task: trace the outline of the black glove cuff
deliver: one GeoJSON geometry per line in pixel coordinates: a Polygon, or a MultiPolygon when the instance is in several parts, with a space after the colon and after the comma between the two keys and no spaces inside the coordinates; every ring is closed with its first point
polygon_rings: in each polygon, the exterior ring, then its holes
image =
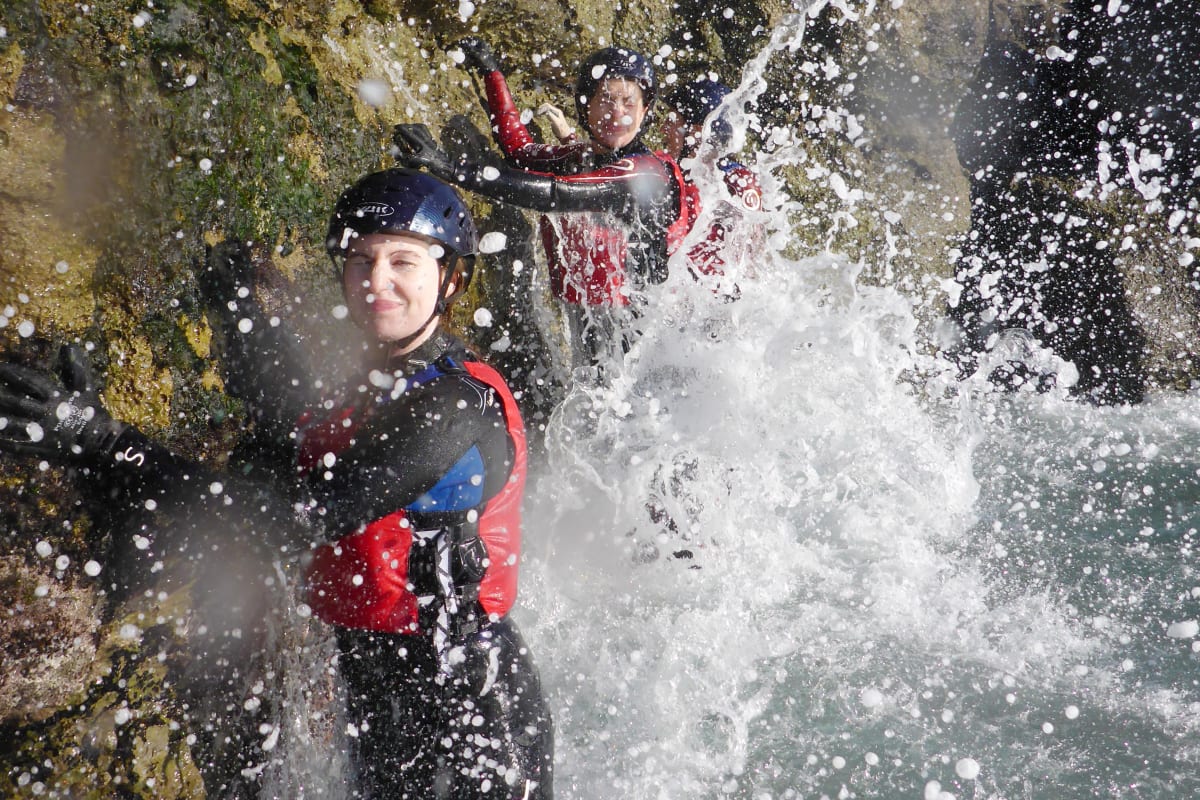
{"type": "Polygon", "coordinates": [[[106,427],[99,440],[98,445],[99,452],[105,455],[112,455],[116,453],[121,442],[125,440],[130,432],[137,433],[144,441],[145,437],[125,423],[112,420],[106,427]]]}

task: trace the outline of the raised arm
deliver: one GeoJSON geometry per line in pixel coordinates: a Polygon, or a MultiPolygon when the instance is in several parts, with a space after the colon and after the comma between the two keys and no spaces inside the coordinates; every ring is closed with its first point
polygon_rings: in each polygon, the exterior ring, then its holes
{"type": "Polygon", "coordinates": [[[288,452],[279,456],[291,462],[290,443],[296,422],[304,411],[314,408],[321,398],[316,390],[310,362],[304,355],[302,344],[287,326],[266,314],[255,295],[256,282],[254,262],[249,246],[237,241],[226,241],[210,249],[200,284],[221,335],[223,376],[227,393],[245,402],[249,415],[261,433],[288,452]]]}
{"type": "Polygon", "coordinates": [[[0,363],[0,417],[5,422],[0,428],[0,451],[72,465],[88,471],[114,502],[142,505],[167,495],[186,491],[186,487],[207,487],[212,481],[209,472],[199,465],[152,441],[136,428],[111,417],[101,401],[82,347],[65,344],[60,350],[56,369],[49,372],[13,363],[0,363]]]}
{"type": "Polygon", "coordinates": [[[665,166],[653,157],[639,160],[623,159],[592,171],[569,175],[555,175],[515,169],[504,165],[486,165],[465,156],[453,162],[441,149],[425,126],[402,124],[395,127],[394,139],[400,161],[408,166],[425,169],[440,179],[491,198],[540,212],[611,212],[632,222],[634,217],[644,213],[672,213],[675,194],[670,174],[665,166]]]}
{"type": "Polygon", "coordinates": [[[521,119],[520,114],[496,57],[489,46],[480,39],[471,37],[456,43],[464,57],[464,65],[481,78],[485,89],[486,101],[493,137],[508,160],[519,167],[555,173],[566,171],[578,163],[580,154],[589,148],[585,142],[574,141],[563,144],[548,144],[537,142],[521,119]]]}
{"type": "Polygon", "coordinates": [[[629,229],[631,244],[637,240],[642,255],[632,257],[626,265],[630,272],[651,283],[663,283],[668,276],[666,253],[667,229],[679,215],[680,190],[668,167],[655,156],[647,155],[619,160],[595,171],[560,176],[529,172],[500,165],[483,165],[466,156],[453,161],[443,152],[424,125],[397,125],[394,135],[398,159],[407,166],[425,169],[445,181],[497,200],[541,212],[606,212],[615,215],[629,229]]]}

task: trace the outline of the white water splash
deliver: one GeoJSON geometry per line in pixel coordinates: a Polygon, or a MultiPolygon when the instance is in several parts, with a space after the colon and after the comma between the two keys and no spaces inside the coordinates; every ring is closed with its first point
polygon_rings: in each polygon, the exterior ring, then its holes
{"type": "MultiPolygon", "coordinates": [[[[1132,421],[1065,401],[1072,369],[1021,340],[999,343],[994,358],[1015,351],[1060,375],[1059,387],[1045,395],[999,396],[986,383],[957,383],[923,354],[913,299],[857,281],[862,267],[833,253],[802,259],[786,256],[793,206],[769,171],[804,158],[782,138],[769,158],[760,155],[769,243],[760,260],[732,264],[725,278],[740,287],[740,300],[725,304],[675,263],[668,283],[654,291],[643,334],[623,363],[607,366],[603,386],[577,386],[547,428],[547,464],[532,483],[521,603],[515,614],[534,650],[557,718],[557,795],[588,800],[614,796],[672,798],[933,797],[1118,797],[1118,786],[1150,786],[1140,797],[1168,797],[1195,789],[1200,709],[1183,662],[1191,652],[1162,648],[1194,616],[1153,614],[1137,629],[1141,608],[1164,602],[1135,584],[1147,564],[1126,559],[1120,506],[1099,512],[1100,543],[1082,544],[1093,530],[1079,521],[1063,481],[1097,481],[1095,474],[1049,463],[1074,449],[1074,436],[1093,439],[1132,421]],[[1096,600],[1102,564],[1135,598],[1138,611],[1119,614],[1096,600]],[[1055,582],[1070,563],[1096,563],[1095,575],[1055,582]],[[1175,664],[1164,673],[1151,665],[1157,657],[1175,664]],[[1146,684],[1122,674],[1147,669],[1146,684]]],[[[747,123],[738,109],[762,87],[752,64],[730,102],[735,130],[747,123]]],[[[1141,475],[1163,456],[1109,448],[1104,455],[1141,475]]],[[[776,29],[771,47],[796,49],[802,38],[802,19],[776,29]]],[[[1175,555],[1153,563],[1172,582],[1192,573],[1175,555]]],[[[1105,490],[1147,498],[1138,476],[1105,490]]],[[[715,171],[698,180],[709,207],[719,192],[715,171]]]]}
{"type": "MultiPolygon", "coordinates": [[[[1178,797],[1195,793],[1200,755],[1200,704],[1193,682],[1196,573],[1189,560],[1200,513],[1194,494],[1200,413],[1193,398],[1151,403],[1137,411],[1087,408],[1063,400],[1069,371],[1021,341],[1000,342],[991,358],[1018,351],[1059,372],[1060,386],[1048,395],[998,396],[984,383],[951,381],[925,356],[911,298],[858,282],[863,266],[832,253],[802,259],[787,255],[796,208],[771,170],[807,157],[785,132],[757,162],[766,198],[767,247],[759,260],[731,262],[725,280],[740,287],[740,300],[727,304],[675,263],[668,283],[654,290],[642,337],[624,363],[608,365],[603,386],[577,386],[547,428],[547,452],[535,454],[527,504],[526,556],[516,617],[535,655],[557,723],[556,795],[562,798],[873,798],[1178,797]]],[[[737,148],[751,119],[741,108],[765,88],[763,69],[773,53],[800,49],[805,23],[819,3],[779,25],[728,102],[737,148]]],[[[309,786],[314,753],[329,753],[329,744],[300,730],[274,748],[273,786],[309,786]]],[[[710,208],[720,179],[702,152],[698,182],[710,208]]],[[[301,683],[325,681],[323,661],[295,664],[301,683]]]]}

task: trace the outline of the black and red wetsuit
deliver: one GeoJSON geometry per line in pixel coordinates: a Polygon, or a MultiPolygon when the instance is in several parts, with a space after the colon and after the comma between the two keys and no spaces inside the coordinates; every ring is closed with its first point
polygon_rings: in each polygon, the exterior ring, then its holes
{"type": "Polygon", "coordinates": [[[552,293],[566,303],[591,306],[624,306],[630,302],[629,293],[643,282],[660,283],[667,278],[668,243],[681,240],[693,222],[682,199],[683,178],[676,163],[668,154],[651,152],[639,139],[612,153],[598,153],[589,143],[545,144],[536,142],[524,124],[501,71],[485,75],[486,94],[493,134],[508,162],[519,170],[501,170],[496,178],[463,185],[473,191],[540,212],[576,212],[541,220],[541,230],[549,264],[552,293]]]}
{"type": "MultiPolygon", "coordinates": [[[[246,307],[237,313],[257,318],[251,335],[231,334],[226,368],[242,374],[230,384],[256,413],[257,422],[291,445],[295,462],[264,471],[276,478],[299,475],[308,528],[295,523],[291,543],[333,539],[315,550],[306,571],[308,600],[316,615],[333,625],[340,651],[338,667],[345,684],[356,775],[352,797],[378,799],[443,797],[466,800],[497,797],[548,798],[552,797],[553,726],[541,692],[538,674],[517,628],[506,615],[515,598],[520,541],[520,503],[525,474],[524,434],[516,404],[503,379],[449,335],[440,332],[413,352],[349,384],[339,397],[293,423],[309,382],[285,336],[276,336],[257,308],[246,307]]],[[[189,503],[208,502],[222,515],[263,512],[270,518],[294,514],[293,490],[271,492],[228,476],[218,498],[203,467],[175,455],[131,428],[116,443],[118,460],[108,465],[109,484],[135,502],[187,494],[189,503]]]]}
{"type": "Polygon", "coordinates": [[[525,477],[525,437],[516,403],[502,378],[447,334],[439,334],[353,392],[322,416],[308,418],[300,428],[300,459],[332,528],[349,533],[317,550],[308,572],[308,600],[316,614],[335,626],[342,655],[339,666],[347,686],[350,718],[359,727],[357,763],[367,798],[551,797],[552,743],[551,718],[542,699],[538,675],[518,630],[506,616],[515,599],[520,542],[520,507],[525,477]],[[445,796],[433,790],[436,782],[450,790],[445,796]]]}

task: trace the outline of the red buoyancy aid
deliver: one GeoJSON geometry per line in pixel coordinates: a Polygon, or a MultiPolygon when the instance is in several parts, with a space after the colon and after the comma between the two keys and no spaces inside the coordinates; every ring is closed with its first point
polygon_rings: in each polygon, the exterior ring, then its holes
{"type": "MultiPolygon", "coordinates": [[[[629,248],[628,232],[610,211],[585,213],[572,213],[540,218],[540,229],[548,262],[551,293],[570,305],[629,305],[626,274],[629,248]]],[[[665,152],[628,156],[606,167],[605,171],[626,173],[630,176],[652,174],[662,167],[679,191],[679,207],[666,231],[668,253],[677,247],[695,222],[694,204],[688,201],[685,194],[686,184],[678,164],[665,152]]],[[[565,176],[561,180],[581,180],[581,176],[565,176]]]]}
{"type": "Polygon", "coordinates": [[[625,288],[625,272],[628,244],[624,232],[608,223],[600,213],[573,213],[553,217],[541,216],[539,226],[548,262],[550,290],[553,296],[567,303],[577,305],[627,305],[629,301],[625,288]]]}
{"type": "Polygon", "coordinates": [[[671,169],[672,177],[679,192],[679,212],[676,218],[667,229],[667,252],[670,256],[677,251],[694,225],[700,213],[700,202],[699,191],[694,184],[686,180],[678,163],[667,152],[657,152],[656,156],[671,169]]]}
{"type": "MultiPolygon", "coordinates": [[[[346,627],[396,633],[420,633],[417,598],[408,585],[408,569],[413,530],[405,509],[399,509],[332,543],[316,547],[306,573],[306,600],[316,616],[327,623],[346,627]]],[[[521,535],[521,507],[527,466],[525,432],[517,404],[500,373],[482,362],[468,361],[462,364],[468,374],[495,390],[501,400],[508,433],[514,444],[514,461],[506,484],[478,511],[477,532],[486,548],[488,563],[479,587],[479,603],[489,616],[501,617],[509,611],[516,599],[521,535]]],[[[347,447],[356,426],[351,413],[341,409],[316,426],[307,429],[300,464],[316,467],[324,453],[347,447]]]]}

